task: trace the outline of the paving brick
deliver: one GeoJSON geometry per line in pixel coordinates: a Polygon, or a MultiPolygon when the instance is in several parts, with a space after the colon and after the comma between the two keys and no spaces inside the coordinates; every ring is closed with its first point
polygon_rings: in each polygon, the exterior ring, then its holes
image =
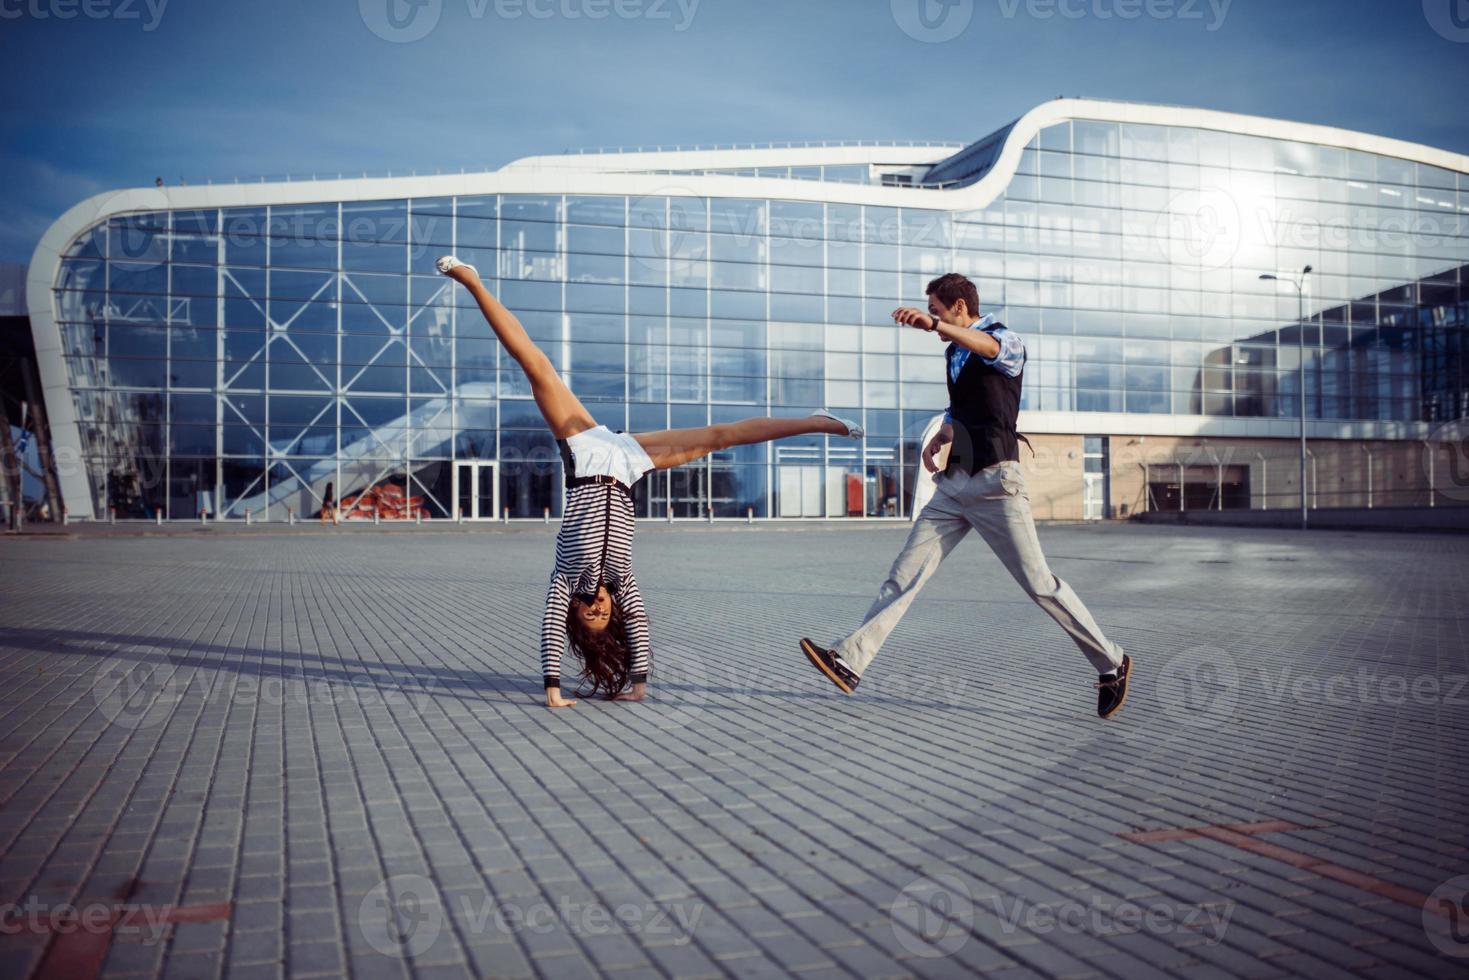
{"type": "MultiPolygon", "coordinates": [[[[1469,857],[1469,760],[1440,748],[1465,739],[1462,707],[1432,698],[1385,700],[1372,678],[1443,681],[1468,672],[1466,539],[1435,535],[1281,534],[1229,529],[1048,526],[1040,531],[1053,564],[1138,661],[1138,687],[1124,713],[1104,725],[1090,711],[1087,665],[979,545],[959,548],[925,591],[850,700],[832,694],[793,649],[798,635],[833,639],[856,624],[906,530],[900,527],[640,528],[639,578],[651,610],[655,657],[652,699],[637,706],[589,701],[557,714],[537,706],[535,640],[552,533],[543,527],[446,534],[258,531],[5,540],[0,609],[0,902],[126,901],[148,905],[234,903],[231,921],[177,924],[169,944],[114,940],[105,971],[110,975],[415,975],[935,976],[994,970],[1001,975],[1453,976],[1461,966],[1428,944],[1416,908],[1213,839],[1135,844],[1119,832],[1276,819],[1321,826],[1258,839],[1413,890],[1431,892],[1469,857]],[[1165,922],[1128,931],[1007,924],[996,907],[1087,912],[1122,902],[1179,912],[1224,902],[1232,912],[1221,938],[1165,922]],[[406,955],[366,912],[384,879],[429,890],[427,905],[398,904],[396,926],[453,901],[432,947],[406,955]],[[931,959],[904,945],[893,905],[936,900],[923,915],[973,912],[960,949],[931,959]],[[549,909],[549,929],[474,927],[472,917],[495,904],[549,909]],[[592,907],[636,916],[606,929],[586,917],[592,907]],[[682,913],[693,934],[664,927],[682,913]]],[[[0,936],[0,963],[34,965],[30,947],[0,936]]]]}

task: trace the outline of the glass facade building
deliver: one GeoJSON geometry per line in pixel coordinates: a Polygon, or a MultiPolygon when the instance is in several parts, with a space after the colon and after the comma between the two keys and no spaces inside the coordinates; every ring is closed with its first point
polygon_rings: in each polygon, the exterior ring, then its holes
{"type": "Polygon", "coordinates": [[[1469,159],[1409,144],[1217,113],[1060,99],[970,146],[844,147],[533,158],[492,173],[447,177],[218,186],[129,192],[78,208],[49,232],[31,267],[30,301],[56,445],[71,448],[62,482],[72,515],[195,518],[200,513],[277,520],[316,513],[329,489],[353,516],[527,518],[560,513],[560,459],[521,377],[463,291],[432,272],[435,257],[450,252],[477,266],[602,424],[636,432],[827,408],[865,424],[863,442],[814,437],[734,450],[643,480],[636,493],[642,517],[908,517],[921,432],[946,403],[940,342],[891,323],[894,306],[923,304],[926,281],[951,269],[976,280],[982,303],[1028,342],[1022,430],[1100,435],[1135,432],[1287,437],[1296,430],[1303,377],[1312,436],[1419,439],[1434,423],[1466,415],[1465,327],[1469,293],[1469,159]],[[1258,277],[1310,266],[1302,330],[1296,291],[1258,277]]]}

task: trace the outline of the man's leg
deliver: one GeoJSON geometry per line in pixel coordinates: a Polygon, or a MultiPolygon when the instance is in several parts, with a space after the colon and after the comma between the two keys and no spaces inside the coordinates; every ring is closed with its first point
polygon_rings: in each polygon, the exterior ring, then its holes
{"type": "MultiPolygon", "coordinates": [[[[892,566],[861,626],[831,650],[860,675],[875,657],[885,640],[896,626],[919,591],[951,551],[967,534],[970,526],[960,505],[946,490],[946,479],[916,519],[907,541],[892,566]]],[[[961,482],[963,476],[948,478],[961,482]]]]}
{"type": "Polygon", "coordinates": [[[976,476],[971,486],[972,494],[964,501],[968,518],[1026,593],[1065,630],[1100,674],[1111,671],[1122,663],[1122,649],[1106,638],[1085,606],[1070,587],[1050,570],[1037,537],[1024,478],[1017,464],[1011,464],[1003,473],[991,470],[976,476]]]}

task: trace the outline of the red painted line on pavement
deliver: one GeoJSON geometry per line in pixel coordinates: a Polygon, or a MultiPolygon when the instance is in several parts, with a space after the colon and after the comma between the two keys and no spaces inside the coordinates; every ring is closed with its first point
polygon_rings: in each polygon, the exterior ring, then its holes
{"type": "MultiPolygon", "coordinates": [[[[1119,833],[1119,837],[1134,843],[1154,843],[1203,838],[1227,844],[1354,887],[1369,893],[1421,909],[1430,907],[1428,895],[1302,852],[1257,839],[1258,835],[1321,828],[1277,820],[1240,824],[1211,825],[1188,828],[1171,828],[1119,833]]],[[[1448,917],[1447,909],[1431,906],[1434,913],[1448,917]]]]}
{"type": "Polygon", "coordinates": [[[1241,834],[1253,835],[1307,829],[1311,828],[1288,821],[1273,820],[1249,823],[1217,825],[1189,828],[1165,828],[1147,831],[1124,832],[1117,835],[1124,839],[1137,843],[1150,843],[1190,839],[1206,835],[1206,831],[1221,829],[1241,834]]]}
{"type": "Polygon", "coordinates": [[[112,941],[112,928],[116,920],[115,916],[105,929],[96,931],[76,931],[58,935],[53,938],[35,975],[38,980],[63,980],[68,977],[89,980],[99,975],[112,941]]]}
{"type": "Polygon", "coordinates": [[[193,906],[162,906],[155,908],[132,906],[118,906],[99,928],[88,929],[77,925],[68,932],[54,934],[35,976],[39,980],[90,980],[100,974],[117,928],[131,926],[135,923],[148,925],[207,922],[228,919],[232,913],[232,902],[224,902],[193,906]]]}
{"type": "MultiPolygon", "coordinates": [[[[1340,865],[1335,864],[1302,852],[1296,851],[1225,830],[1210,828],[1203,836],[1289,864],[1294,867],[1336,880],[1372,894],[1421,909],[1429,907],[1428,895],[1340,865]]],[[[1435,906],[1432,910],[1447,917],[1447,910],[1435,906]]]]}

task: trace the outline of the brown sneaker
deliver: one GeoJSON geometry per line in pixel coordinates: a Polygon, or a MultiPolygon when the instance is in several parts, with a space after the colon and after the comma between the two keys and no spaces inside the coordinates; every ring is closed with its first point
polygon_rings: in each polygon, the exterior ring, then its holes
{"type": "Polygon", "coordinates": [[[815,666],[842,691],[849,695],[853,694],[861,678],[838,656],[833,651],[818,646],[806,638],[801,638],[800,645],[802,651],[815,666]]]}
{"type": "Polygon", "coordinates": [[[1098,691],[1098,715],[1102,718],[1109,718],[1122,708],[1126,701],[1128,693],[1132,661],[1129,655],[1124,654],[1121,665],[1117,669],[1116,676],[1100,679],[1095,686],[1098,691]]]}

